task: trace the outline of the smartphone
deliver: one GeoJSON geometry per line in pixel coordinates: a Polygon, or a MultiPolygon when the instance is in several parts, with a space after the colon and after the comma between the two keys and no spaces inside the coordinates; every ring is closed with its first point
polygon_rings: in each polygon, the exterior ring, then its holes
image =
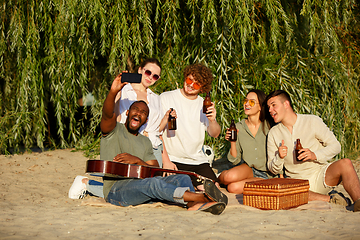
{"type": "Polygon", "coordinates": [[[134,73],[122,73],[121,82],[136,83],[141,83],[142,74],[134,73]]]}

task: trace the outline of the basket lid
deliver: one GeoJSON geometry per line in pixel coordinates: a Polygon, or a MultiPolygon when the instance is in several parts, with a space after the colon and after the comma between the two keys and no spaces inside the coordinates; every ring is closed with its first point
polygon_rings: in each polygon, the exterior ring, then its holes
{"type": "Polygon", "coordinates": [[[248,188],[267,189],[286,189],[295,187],[308,186],[310,181],[306,180],[299,179],[283,178],[273,178],[271,179],[267,179],[250,182],[246,182],[244,186],[244,188],[248,188]]]}

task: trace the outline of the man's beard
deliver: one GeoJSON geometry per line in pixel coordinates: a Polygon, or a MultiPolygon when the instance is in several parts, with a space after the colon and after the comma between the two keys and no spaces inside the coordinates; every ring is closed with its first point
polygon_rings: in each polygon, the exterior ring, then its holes
{"type": "Polygon", "coordinates": [[[130,133],[134,135],[137,135],[138,133],[139,128],[138,128],[134,130],[130,128],[130,121],[126,121],[126,127],[129,132],[130,133]]]}

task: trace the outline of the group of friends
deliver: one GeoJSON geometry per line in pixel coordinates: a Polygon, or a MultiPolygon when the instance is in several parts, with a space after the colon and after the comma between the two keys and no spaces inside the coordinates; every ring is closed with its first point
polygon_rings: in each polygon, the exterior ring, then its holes
{"type": "MultiPolygon", "coordinates": [[[[206,178],[200,182],[194,175],[180,174],[170,174],[143,179],[103,177],[103,184],[89,179],[83,176],[77,176],[69,191],[69,197],[74,199],[83,197],[87,193],[102,197],[109,203],[120,206],[136,205],[160,201],[176,203],[184,206],[189,210],[201,210],[217,215],[224,211],[228,202],[227,196],[219,189],[222,184],[231,193],[242,194],[245,182],[278,177],[285,177],[310,180],[309,200],[320,200],[347,206],[353,205],[353,211],[360,211],[360,186],[359,179],[350,159],[328,162],[341,151],[341,146],[334,135],[318,116],[294,113],[290,95],[284,90],[276,90],[267,95],[262,90],[254,89],[248,92],[243,102],[244,112],[247,117],[236,124],[238,136],[236,141],[231,141],[228,159],[235,166],[216,175],[209,164],[209,160],[203,150],[205,134],[215,138],[221,134],[221,127],[216,120],[216,110],[214,102],[203,114],[203,98],[198,94],[210,92],[213,79],[213,74],[209,68],[201,64],[194,64],[186,67],[183,74],[184,80],[182,88],[156,95],[149,87],[161,79],[161,64],[157,59],[151,58],[141,63],[137,72],[142,75],[141,83],[121,83],[122,72],[114,79],[103,106],[100,126],[102,134],[100,146],[100,159],[108,161],[193,172],[206,178]],[[353,202],[341,193],[332,189],[342,182],[353,202]],[[169,130],[167,126],[169,115],[176,118],[177,130],[169,130]],[[301,139],[303,148],[297,158],[294,151],[296,139],[301,139]]],[[[225,139],[229,141],[230,133],[227,130],[225,139]]]]}

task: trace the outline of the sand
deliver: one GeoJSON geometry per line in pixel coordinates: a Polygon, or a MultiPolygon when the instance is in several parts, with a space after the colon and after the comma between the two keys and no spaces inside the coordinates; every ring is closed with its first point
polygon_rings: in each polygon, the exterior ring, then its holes
{"type": "MultiPolygon", "coordinates": [[[[83,200],[73,200],[68,198],[68,191],[76,175],[84,175],[86,160],[82,152],[78,152],[68,149],[51,151],[27,153],[8,156],[0,155],[1,196],[0,205],[0,239],[52,239],[56,238],[65,239],[166,239],[265,239],[360,239],[360,213],[354,213],[342,207],[321,202],[315,202],[290,210],[262,210],[242,205],[233,199],[222,215],[216,216],[199,211],[187,211],[181,207],[162,204],[143,205],[136,207],[119,207],[102,204],[98,207],[94,204],[86,205],[86,203],[98,201],[93,197],[88,197],[83,200]]],[[[358,174],[360,167],[359,161],[354,161],[358,174]]],[[[338,189],[344,192],[341,185],[338,189]]]]}

